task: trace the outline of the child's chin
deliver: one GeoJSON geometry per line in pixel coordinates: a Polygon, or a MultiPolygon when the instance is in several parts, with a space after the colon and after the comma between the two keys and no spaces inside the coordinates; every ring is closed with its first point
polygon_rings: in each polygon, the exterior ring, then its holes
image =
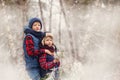
{"type": "Polygon", "coordinates": [[[40,30],[36,30],[36,32],[40,32],[40,30]]]}
{"type": "Polygon", "coordinates": [[[53,45],[48,45],[50,47],[53,45]]]}

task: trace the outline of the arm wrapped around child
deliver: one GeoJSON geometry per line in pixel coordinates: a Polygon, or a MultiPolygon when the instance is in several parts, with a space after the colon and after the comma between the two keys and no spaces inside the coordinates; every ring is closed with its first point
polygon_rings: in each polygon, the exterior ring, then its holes
{"type": "Polygon", "coordinates": [[[39,62],[42,69],[46,70],[51,69],[55,67],[59,67],[60,66],[60,62],[58,58],[54,58],[54,56],[50,55],[46,53],[45,53],[45,49],[42,49],[39,51],[44,52],[43,54],[42,52],[39,58],[39,62]]]}

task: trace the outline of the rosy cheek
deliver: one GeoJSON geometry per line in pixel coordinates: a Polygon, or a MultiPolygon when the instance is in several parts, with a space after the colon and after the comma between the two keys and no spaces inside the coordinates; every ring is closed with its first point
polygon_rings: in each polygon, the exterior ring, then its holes
{"type": "Polygon", "coordinates": [[[37,30],[40,28],[36,27],[37,30]]]}

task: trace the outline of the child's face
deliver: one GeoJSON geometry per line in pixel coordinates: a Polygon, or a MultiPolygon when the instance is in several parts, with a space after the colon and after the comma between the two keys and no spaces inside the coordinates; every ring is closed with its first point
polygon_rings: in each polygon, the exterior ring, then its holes
{"type": "Polygon", "coordinates": [[[49,37],[48,36],[45,40],[45,45],[49,46],[50,48],[53,44],[53,39],[52,39],[49,37]]]}
{"type": "Polygon", "coordinates": [[[32,26],[32,28],[34,31],[39,32],[41,30],[41,26],[39,22],[34,22],[32,26]]]}

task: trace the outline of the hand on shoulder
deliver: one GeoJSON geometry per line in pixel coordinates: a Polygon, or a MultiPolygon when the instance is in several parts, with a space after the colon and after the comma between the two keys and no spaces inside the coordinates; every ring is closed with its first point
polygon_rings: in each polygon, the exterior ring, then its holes
{"type": "Polygon", "coordinates": [[[46,36],[53,36],[53,34],[48,32],[47,31],[46,36]]]}

